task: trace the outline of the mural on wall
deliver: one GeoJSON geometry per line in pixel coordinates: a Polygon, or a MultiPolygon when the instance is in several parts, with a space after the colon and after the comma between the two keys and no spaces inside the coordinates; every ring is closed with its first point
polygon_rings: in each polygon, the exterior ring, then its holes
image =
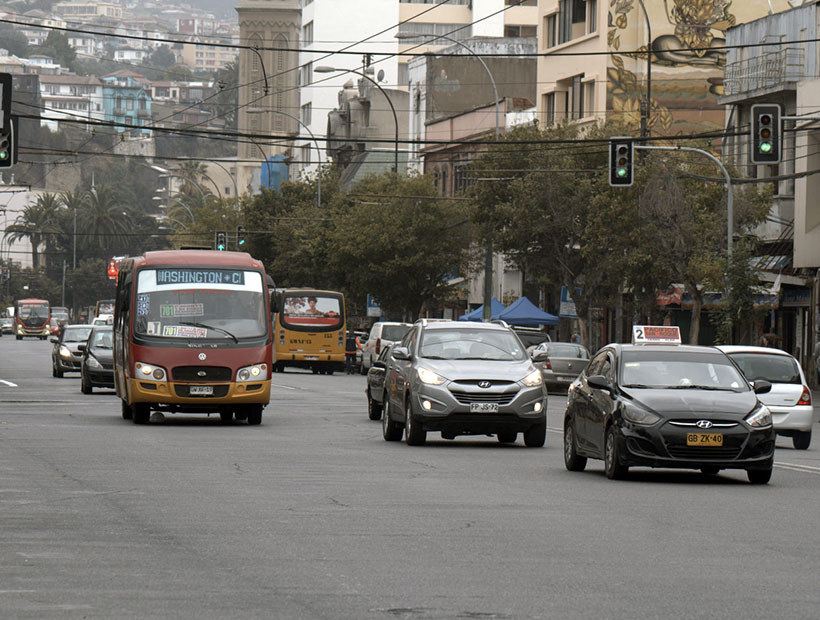
{"type": "MultiPolygon", "coordinates": [[[[737,23],[749,21],[764,16],[772,9],[778,11],[790,8],[784,0],[644,0],[651,25],[652,96],[650,103],[649,131],[658,134],[682,134],[722,128],[724,107],[718,105],[717,98],[723,94],[723,79],[726,60],[725,31],[737,23]]],[[[610,109],[621,114],[625,123],[637,127],[641,118],[641,102],[646,93],[645,78],[647,54],[645,19],[639,0],[610,0],[607,36],[608,48],[624,52],[611,56],[607,72],[610,109]]]]}

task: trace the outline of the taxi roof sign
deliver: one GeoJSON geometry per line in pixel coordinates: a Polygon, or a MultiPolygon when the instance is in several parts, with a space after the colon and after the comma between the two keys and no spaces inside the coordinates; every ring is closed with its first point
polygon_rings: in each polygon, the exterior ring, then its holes
{"type": "Polygon", "coordinates": [[[632,344],[682,344],[679,326],[632,326],[632,344]]]}

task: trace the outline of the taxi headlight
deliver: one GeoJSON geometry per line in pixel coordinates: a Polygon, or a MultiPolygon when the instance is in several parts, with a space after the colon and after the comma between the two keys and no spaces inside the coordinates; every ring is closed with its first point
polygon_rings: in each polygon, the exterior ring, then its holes
{"type": "Polygon", "coordinates": [[[72,354],[68,347],[64,346],[66,345],[61,345],[59,349],[59,353],[61,357],[66,358],[71,358],[72,354]]]}
{"type": "Polygon", "coordinates": [[[430,370],[425,368],[420,368],[417,369],[419,379],[423,383],[431,385],[439,385],[443,384],[447,379],[430,370]]]}
{"type": "Polygon", "coordinates": [[[755,428],[760,428],[767,427],[772,425],[772,418],[770,410],[765,405],[760,404],[754,411],[745,418],[745,421],[751,426],[755,428]]]}
{"type": "Polygon", "coordinates": [[[262,363],[244,367],[239,369],[237,372],[237,381],[241,382],[245,382],[253,380],[266,380],[268,377],[268,369],[267,364],[262,363]]]}
{"type": "Polygon", "coordinates": [[[102,366],[96,358],[91,355],[89,355],[87,359],[86,364],[89,368],[97,369],[101,369],[103,367],[102,366]]]}
{"type": "Polygon", "coordinates": [[[661,419],[658,415],[647,410],[639,407],[627,405],[623,411],[624,418],[633,423],[644,425],[652,425],[661,419]]]}
{"type": "Polygon", "coordinates": [[[543,384],[543,378],[539,369],[535,369],[522,380],[522,382],[526,387],[531,387],[543,384]]]}
{"type": "Polygon", "coordinates": [[[136,370],[135,375],[139,378],[151,378],[157,381],[166,381],[166,371],[161,367],[140,362],[138,362],[134,365],[136,370]]]}

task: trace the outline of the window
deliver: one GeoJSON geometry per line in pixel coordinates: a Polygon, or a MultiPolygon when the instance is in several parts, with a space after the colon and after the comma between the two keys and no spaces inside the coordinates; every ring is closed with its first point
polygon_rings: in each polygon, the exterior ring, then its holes
{"type": "Polygon", "coordinates": [[[558,23],[558,44],[562,44],[572,39],[571,5],[572,0],[559,0],[558,23]]]}
{"type": "Polygon", "coordinates": [[[556,38],[557,30],[556,32],[557,22],[556,14],[552,14],[544,17],[544,34],[543,47],[548,48],[554,47],[557,43],[556,38]]]}
{"type": "Polygon", "coordinates": [[[597,0],[559,0],[558,19],[558,45],[596,31],[597,27],[597,0]]]}
{"type": "Polygon", "coordinates": [[[313,43],[313,20],[304,25],[302,29],[302,40],[303,46],[309,45],[313,43]]]}
{"type": "Polygon", "coordinates": [[[545,126],[551,126],[555,124],[555,93],[552,92],[542,95],[542,104],[545,126]]]}
{"type": "Polygon", "coordinates": [[[308,86],[313,82],[313,78],[312,63],[310,62],[303,65],[301,69],[300,76],[300,86],[308,86]]]}
{"type": "Polygon", "coordinates": [[[301,106],[301,120],[304,125],[310,125],[312,116],[312,103],[309,102],[301,106]]]}
{"type": "Polygon", "coordinates": [[[597,30],[597,0],[587,0],[587,33],[595,33],[597,30]]]}
{"type": "Polygon", "coordinates": [[[309,166],[311,163],[311,144],[305,144],[301,146],[301,154],[302,166],[305,167],[309,166]]]}
{"type": "Polygon", "coordinates": [[[513,38],[528,37],[535,37],[537,32],[535,26],[523,25],[506,25],[504,31],[504,36],[513,38]]]}
{"type": "Polygon", "coordinates": [[[584,107],[582,82],[583,74],[572,77],[571,84],[571,119],[576,120],[582,118],[584,115],[584,107]]]}

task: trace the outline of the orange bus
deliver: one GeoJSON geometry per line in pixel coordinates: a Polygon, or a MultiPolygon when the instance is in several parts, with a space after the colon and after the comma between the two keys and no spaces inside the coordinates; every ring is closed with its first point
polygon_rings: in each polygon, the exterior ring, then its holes
{"type": "Polygon", "coordinates": [[[114,375],[116,392],[122,402],[122,416],[138,424],[148,423],[151,412],[219,414],[223,422],[244,420],[253,425],[260,424],[263,408],[269,403],[272,356],[270,301],[264,266],[247,253],[200,250],[149,251],[143,256],[123,259],[120,263],[114,317],[114,375]]]}
{"type": "Polygon", "coordinates": [[[308,368],[315,374],[330,374],[344,368],[345,350],[345,299],[341,292],[302,288],[276,289],[276,315],[274,321],[275,357],[273,370],[282,372],[285,366],[308,368]]]}
{"type": "Polygon", "coordinates": [[[25,337],[38,337],[44,341],[50,334],[50,305],[48,300],[28,298],[14,301],[14,321],[15,319],[14,332],[18,341],[25,337]]]}

